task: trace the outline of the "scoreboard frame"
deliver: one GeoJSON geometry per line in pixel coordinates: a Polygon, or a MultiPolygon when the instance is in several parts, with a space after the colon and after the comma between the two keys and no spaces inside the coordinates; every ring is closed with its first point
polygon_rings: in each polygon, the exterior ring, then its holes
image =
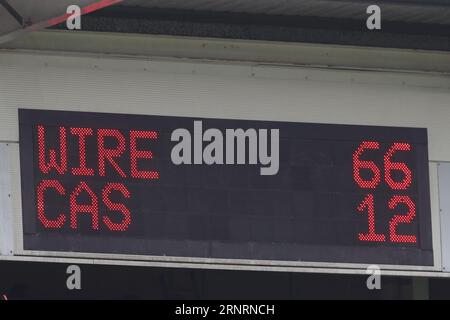
{"type": "MultiPolygon", "coordinates": [[[[123,254],[93,253],[71,252],[27,250],[23,250],[22,219],[22,211],[16,219],[15,233],[16,237],[14,254],[23,258],[40,259],[49,259],[55,261],[79,261],[79,263],[89,262],[96,263],[146,265],[156,265],[173,267],[204,268],[231,269],[260,270],[289,271],[300,271],[311,268],[318,268],[317,272],[329,272],[328,268],[335,270],[342,268],[341,272],[347,273],[343,269],[349,268],[356,272],[361,268],[369,265],[365,263],[320,262],[269,260],[239,259],[206,258],[192,257],[162,256],[123,254]]],[[[433,244],[433,252],[434,262],[433,266],[397,265],[386,265],[380,264],[380,267],[392,270],[436,271],[438,267],[436,265],[437,248],[433,244]]],[[[434,238],[435,228],[430,228],[434,238]]],[[[431,215],[430,219],[433,220],[433,210],[431,210],[431,215]]]]}

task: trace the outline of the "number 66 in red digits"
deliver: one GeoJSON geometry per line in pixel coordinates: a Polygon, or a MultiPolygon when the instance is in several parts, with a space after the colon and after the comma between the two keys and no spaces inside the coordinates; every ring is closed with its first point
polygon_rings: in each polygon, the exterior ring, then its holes
{"type": "MultiPolygon", "coordinates": [[[[356,150],[353,155],[353,178],[360,188],[367,189],[375,189],[381,181],[381,171],[373,161],[361,160],[360,157],[366,150],[380,150],[380,143],[375,141],[363,141],[356,150]],[[372,175],[372,179],[363,179],[361,176],[361,169],[369,170],[372,175]]],[[[384,156],[384,174],[387,185],[394,190],[405,190],[410,187],[412,180],[412,172],[405,163],[397,162],[393,162],[392,158],[397,151],[411,151],[411,145],[408,143],[395,142],[389,149],[384,156]],[[400,171],[403,175],[403,181],[394,181],[392,174],[393,171],[400,171]]]]}

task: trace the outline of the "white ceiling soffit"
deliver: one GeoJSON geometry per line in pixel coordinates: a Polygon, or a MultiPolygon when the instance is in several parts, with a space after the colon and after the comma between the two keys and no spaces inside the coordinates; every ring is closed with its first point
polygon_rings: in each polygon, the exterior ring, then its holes
{"type": "Polygon", "coordinates": [[[247,13],[277,15],[289,15],[322,17],[345,18],[362,19],[367,17],[366,10],[369,5],[373,4],[377,4],[381,7],[383,20],[389,21],[446,24],[450,24],[450,1],[446,0],[401,0],[393,1],[387,0],[375,1],[353,0],[126,0],[122,5],[150,8],[177,9],[223,12],[247,13]]]}
{"type": "Polygon", "coordinates": [[[118,3],[124,0],[41,0],[37,1],[23,0],[0,0],[0,44],[12,40],[21,34],[26,32],[38,30],[44,28],[64,22],[67,18],[67,8],[71,5],[78,5],[81,9],[83,14],[89,13],[118,3]]]}

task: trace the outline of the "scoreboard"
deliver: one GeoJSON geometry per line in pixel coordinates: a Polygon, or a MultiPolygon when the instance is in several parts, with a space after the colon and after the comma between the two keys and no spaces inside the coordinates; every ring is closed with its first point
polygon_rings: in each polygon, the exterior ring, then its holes
{"type": "Polygon", "coordinates": [[[351,263],[424,266],[433,266],[427,135],[427,129],[262,121],[34,110],[20,109],[19,113],[23,235],[24,250],[60,252],[65,254],[80,253],[192,258],[225,259],[232,261],[267,261],[351,263]]]}

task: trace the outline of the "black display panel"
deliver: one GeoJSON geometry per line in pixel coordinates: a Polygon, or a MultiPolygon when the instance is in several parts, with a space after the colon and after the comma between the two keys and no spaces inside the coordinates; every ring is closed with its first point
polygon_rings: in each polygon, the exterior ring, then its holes
{"type": "Polygon", "coordinates": [[[28,250],[230,259],[312,262],[365,263],[433,266],[427,139],[427,129],[196,118],[34,110],[20,109],[19,113],[24,249],[28,250]]]}

